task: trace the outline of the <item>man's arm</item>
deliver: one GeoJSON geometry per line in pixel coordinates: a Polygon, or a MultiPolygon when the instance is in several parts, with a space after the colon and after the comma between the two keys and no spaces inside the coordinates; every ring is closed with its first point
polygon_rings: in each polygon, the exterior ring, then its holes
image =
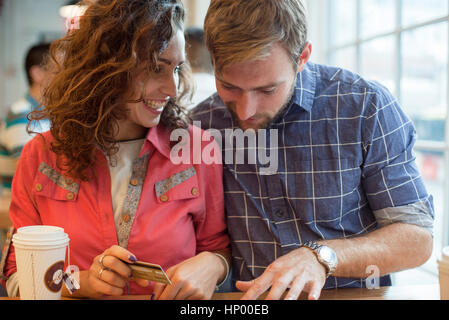
{"type": "Polygon", "coordinates": [[[428,260],[432,252],[433,244],[433,239],[431,234],[423,228],[415,225],[400,223],[395,223],[374,231],[364,236],[351,239],[320,241],[319,243],[331,247],[337,253],[338,261],[338,265],[333,275],[337,277],[363,278],[369,275],[366,270],[368,266],[375,266],[379,269],[380,275],[386,275],[395,272],[420,266],[428,260]]]}
{"type": "MultiPolygon", "coordinates": [[[[431,255],[433,243],[432,235],[425,229],[419,226],[402,223],[394,223],[381,228],[368,234],[356,238],[321,241],[319,243],[333,248],[337,255],[339,263],[333,275],[338,277],[363,278],[368,276],[367,271],[367,266],[377,266],[379,270],[379,276],[418,266],[424,263],[431,255]]],[[[286,290],[290,289],[284,299],[297,299],[303,290],[309,292],[308,299],[318,299],[326,279],[326,269],[317,259],[315,255],[310,249],[303,247],[293,251],[270,264],[262,275],[253,281],[237,281],[237,288],[246,292],[242,299],[255,299],[271,287],[266,299],[280,299],[286,290]]]]}

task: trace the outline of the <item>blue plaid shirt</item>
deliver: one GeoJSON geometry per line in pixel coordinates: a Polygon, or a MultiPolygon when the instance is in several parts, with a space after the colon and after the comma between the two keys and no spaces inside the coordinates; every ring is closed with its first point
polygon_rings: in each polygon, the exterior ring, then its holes
{"type": "MultiPolygon", "coordinates": [[[[249,280],[261,275],[269,264],[279,257],[297,248],[306,241],[357,237],[369,233],[386,224],[403,221],[431,228],[433,221],[433,200],[426,190],[416,165],[413,148],[416,138],[414,126],[387,89],[377,83],[368,81],[346,70],[310,63],[298,75],[296,89],[290,103],[281,116],[276,118],[267,129],[278,129],[278,170],[276,174],[260,175],[260,165],[250,164],[224,164],[224,179],[227,221],[232,243],[233,265],[233,280],[249,280]],[[388,214],[388,209],[418,204],[424,209],[417,213],[411,212],[404,219],[404,212],[388,214]]],[[[220,98],[215,94],[195,108],[191,115],[193,120],[200,121],[203,129],[215,128],[221,131],[231,128],[238,128],[220,98]]],[[[324,288],[347,287],[365,287],[365,279],[353,279],[329,277],[324,288]]],[[[390,276],[380,278],[380,286],[391,285],[390,276]]]]}

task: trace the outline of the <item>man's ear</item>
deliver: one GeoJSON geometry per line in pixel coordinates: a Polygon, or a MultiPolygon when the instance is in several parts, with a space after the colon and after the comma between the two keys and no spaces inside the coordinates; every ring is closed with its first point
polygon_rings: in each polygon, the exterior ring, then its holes
{"type": "Polygon", "coordinates": [[[304,70],[306,64],[309,60],[311,56],[312,52],[312,46],[311,42],[307,41],[303,50],[301,54],[297,66],[298,64],[298,70],[296,71],[300,72],[304,70]]]}
{"type": "Polygon", "coordinates": [[[45,76],[45,72],[44,71],[40,66],[35,65],[31,67],[29,72],[32,80],[32,83],[40,84],[43,80],[45,76]]]}

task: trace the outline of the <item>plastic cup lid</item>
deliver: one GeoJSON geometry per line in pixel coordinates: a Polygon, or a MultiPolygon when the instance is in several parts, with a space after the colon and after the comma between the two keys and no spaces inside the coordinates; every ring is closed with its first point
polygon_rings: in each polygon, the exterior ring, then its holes
{"type": "Polygon", "coordinates": [[[58,227],[54,226],[49,226],[39,225],[37,226],[32,226],[22,227],[18,229],[16,234],[13,237],[13,241],[20,242],[26,242],[24,243],[33,242],[48,242],[50,243],[55,242],[59,242],[62,240],[68,240],[68,235],[65,233],[63,228],[58,227]]]}

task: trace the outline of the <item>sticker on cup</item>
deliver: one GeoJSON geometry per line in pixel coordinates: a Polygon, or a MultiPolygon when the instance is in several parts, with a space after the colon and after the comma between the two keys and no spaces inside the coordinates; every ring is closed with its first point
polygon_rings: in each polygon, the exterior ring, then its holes
{"type": "Polygon", "coordinates": [[[44,275],[44,281],[47,288],[51,291],[56,293],[60,291],[62,287],[63,273],[64,265],[64,261],[58,261],[52,265],[48,268],[44,275]]]}

